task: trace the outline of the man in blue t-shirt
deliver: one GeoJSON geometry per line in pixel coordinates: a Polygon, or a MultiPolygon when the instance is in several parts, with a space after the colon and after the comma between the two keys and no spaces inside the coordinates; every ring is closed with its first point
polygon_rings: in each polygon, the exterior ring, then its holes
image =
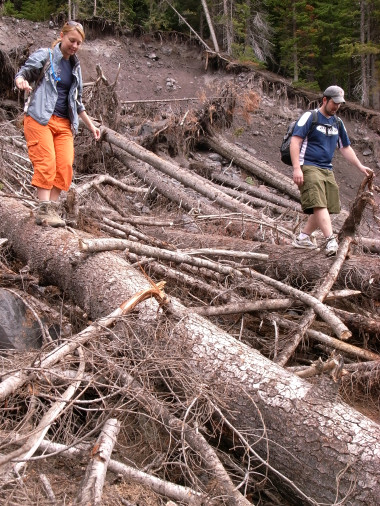
{"type": "Polygon", "coordinates": [[[345,159],[351,163],[367,176],[374,172],[370,168],[365,166],[360,162],[351,146],[344,124],[336,115],[341,104],[345,102],[343,89],[338,86],[330,86],[324,92],[321,106],[317,111],[317,124],[312,127],[313,115],[311,111],[305,112],[298,121],[295,126],[290,146],[290,152],[293,168],[293,181],[300,187],[302,210],[309,215],[307,222],[299,236],[292,242],[295,247],[313,249],[317,247],[310,236],[315,230],[320,229],[326,238],[326,252],[328,256],[336,254],[338,248],[338,244],[333,234],[330,214],[336,214],[340,212],[339,190],[332,169],[332,159],[337,146],[345,159]]]}

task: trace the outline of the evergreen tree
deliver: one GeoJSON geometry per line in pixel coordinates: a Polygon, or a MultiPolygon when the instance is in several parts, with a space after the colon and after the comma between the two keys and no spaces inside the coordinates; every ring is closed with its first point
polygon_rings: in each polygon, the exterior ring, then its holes
{"type": "Polygon", "coordinates": [[[49,0],[38,0],[36,1],[30,0],[23,1],[20,13],[21,17],[31,20],[38,21],[44,21],[49,19],[51,15],[54,11],[55,7],[53,2],[49,0]]]}
{"type": "Polygon", "coordinates": [[[277,68],[287,75],[292,75],[294,82],[309,82],[313,83],[315,79],[314,73],[315,67],[315,60],[320,50],[315,42],[316,37],[315,12],[313,5],[305,0],[268,0],[267,2],[269,17],[274,35],[272,41],[274,45],[274,55],[277,68]]]}

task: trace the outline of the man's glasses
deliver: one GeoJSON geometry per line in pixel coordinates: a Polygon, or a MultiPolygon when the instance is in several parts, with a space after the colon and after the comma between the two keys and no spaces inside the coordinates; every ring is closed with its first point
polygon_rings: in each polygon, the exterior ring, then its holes
{"type": "Polygon", "coordinates": [[[70,26],[79,27],[83,32],[84,30],[82,24],[81,24],[78,22],[71,20],[67,22],[66,25],[70,26]]]}

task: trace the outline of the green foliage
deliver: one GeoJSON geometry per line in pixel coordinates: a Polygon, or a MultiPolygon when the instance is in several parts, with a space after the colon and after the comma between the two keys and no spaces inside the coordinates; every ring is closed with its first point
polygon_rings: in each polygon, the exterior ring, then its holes
{"type": "Polygon", "coordinates": [[[54,9],[53,3],[48,0],[39,0],[35,1],[31,0],[27,0],[22,3],[22,7],[20,13],[21,17],[27,19],[34,21],[41,21],[48,20],[54,9]]]}
{"type": "Polygon", "coordinates": [[[379,53],[380,47],[379,43],[380,39],[379,23],[380,19],[380,0],[363,0],[359,1],[345,0],[334,2],[327,0],[267,0],[268,13],[274,32],[274,58],[277,68],[284,74],[298,80],[298,84],[307,85],[321,90],[333,83],[339,84],[349,93],[356,85],[361,73],[361,55],[376,57],[379,53]],[[360,41],[364,35],[365,41],[360,41]]]}
{"type": "MultiPolygon", "coordinates": [[[[119,23],[124,26],[132,26],[134,23],[134,19],[133,0],[96,0],[96,16],[104,19],[108,21],[112,21],[116,23],[119,23]]],[[[76,4],[79,10],[77,18],[81,18],[92,17],[94,13],[94,1],[81,0],[76,2],[76,4]]]]}
{"type": "Polygon", "coordinates": [[[293,83],[293,86],[296,88],[300,88],[308,90],[313,92],[318,93],[320,92],[320,87],[317,81],[311,81],[299,80],[295,83],[293,83]]]}
{"type": "MultiPolygon", "coordinates": [[[[3,7],[3,15],[10,16],[22,19],[22,18],[34,21],[44,21],[50,19],[50,16],[59,10],[62,5],[62,1],[52,0],[13,0],[15,1],[7,0],[3,7]]],[[[67,5],[65,1],[63,5],[67,5]]]]}
{"type": "Polygon", "coordinates": [[[147,12],[148,15],[145,18],[143,23],[141,23],[145,31],[152,32],[160,30],[165,31],[170,30],[173,21],[172,16],[172,9],[164,2],[158,2],[150,1],[147,12]]]}
{"type": "Polygon", "coordinates": [[[238,127],[240,128],[235,129],[234,134],[236,137],[240,137],[244,132],[244,128],[242,127],[238,127]]]}
{"type": "Polygon", "coordinates": [[[232,46],[232,55],[233,57],[241,62],[246,62],[246,61],[250,62],[259,63],[256,57],[252,48],[252,47],[248,46],[243,43],[239,44],[237,43],[233,43],[232,46]]]}
{"type": "Polygon", "coordinates": [[[10,0],[7,0],[3,6],[2,11],[2,15],[6,16],[15,17],[21,17],[20,13],[17,10],[14,5],[10,0]]]}

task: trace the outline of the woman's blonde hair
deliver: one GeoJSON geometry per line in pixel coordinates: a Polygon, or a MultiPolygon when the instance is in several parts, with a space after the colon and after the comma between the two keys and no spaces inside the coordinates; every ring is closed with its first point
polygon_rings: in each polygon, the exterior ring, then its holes
{"type": "MultiPolygon", "coordinates": [[[[65,23],[62,28],[61,31],[64,35],[70,32],[71,31],[76,30],[81,36],[83,41],[84,39],[85,41],[85,33],[82,24],[72,20],[65,23]]],[[[58,39],[53,42],[52,47],[52,48],[56,46],[62,40],[60,36],[58,39]]]]}

